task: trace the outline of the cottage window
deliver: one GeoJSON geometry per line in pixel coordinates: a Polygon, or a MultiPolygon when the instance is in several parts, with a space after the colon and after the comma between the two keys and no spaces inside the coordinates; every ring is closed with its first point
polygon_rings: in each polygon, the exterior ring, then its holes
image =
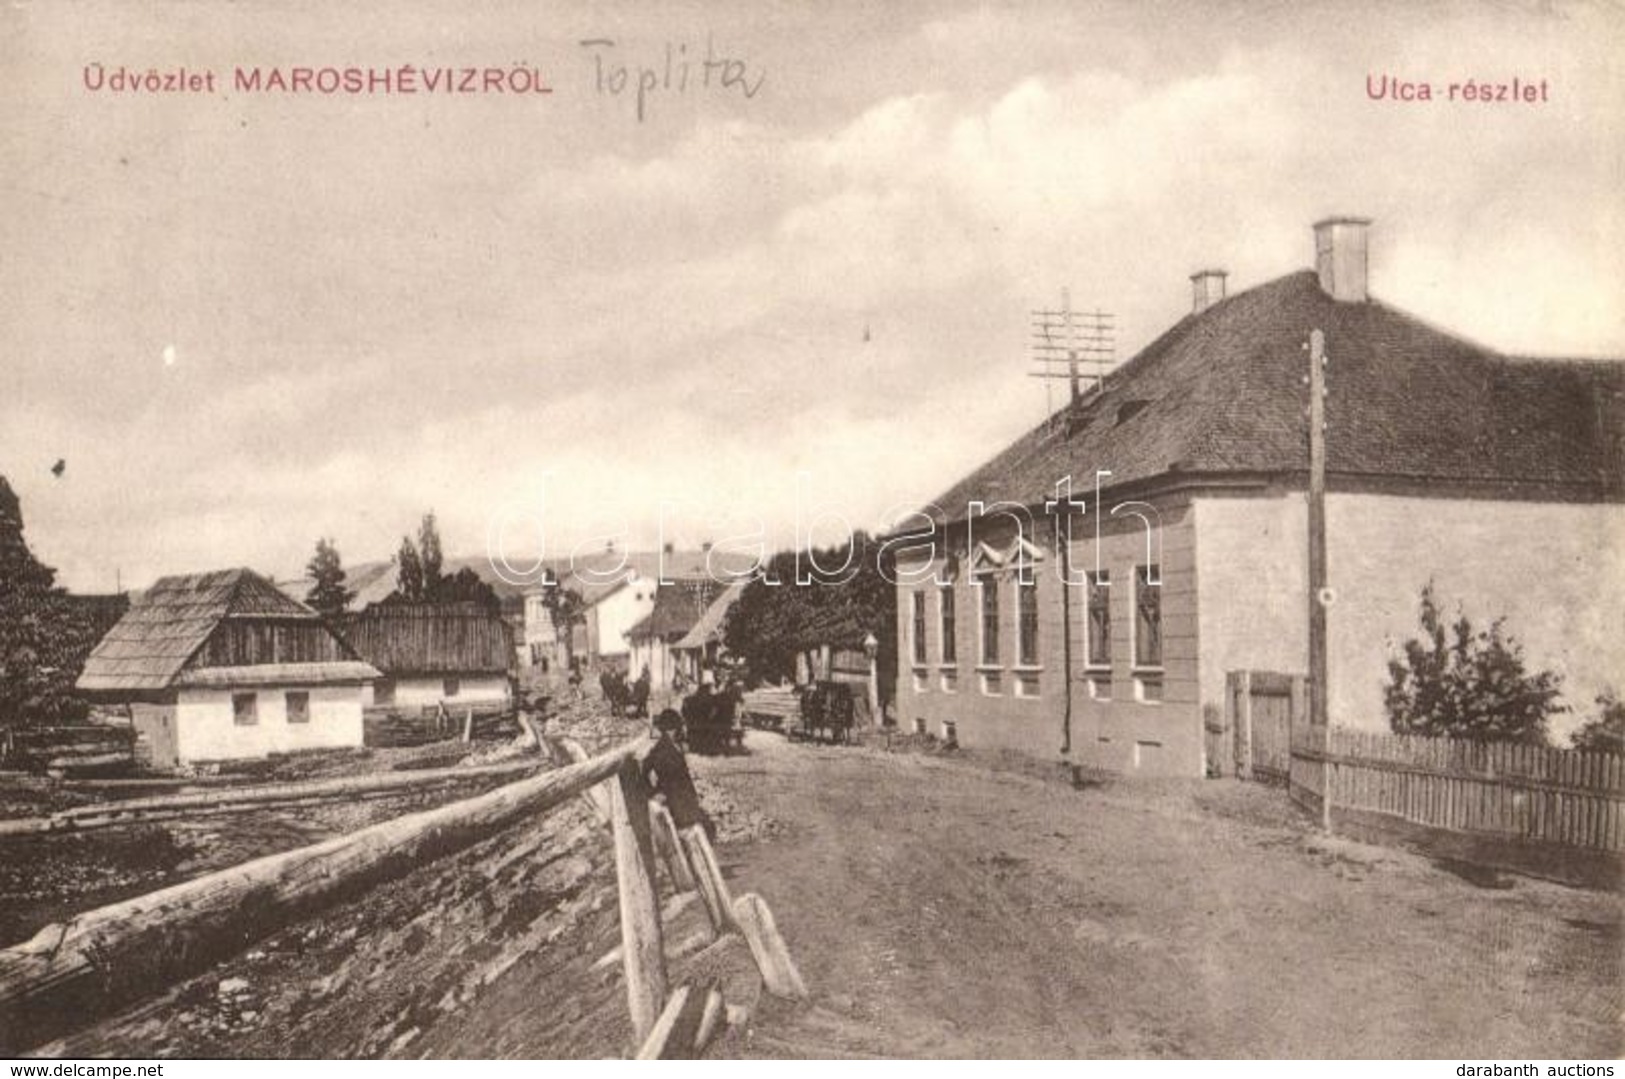
{"type": "Polygon", "coordinates": [[[1000,662],[999,633],[999,600],[997,579],[990,577],[983,577],[976,582],[981,591],[981,664],[996,667],[1000,662]]]}
{"type": "Polygon", "coordinates": [[[1110,580],[1108,571],[1101,570],[1088,573],[1087,612],[1087,649],[1088,665],[1095,667],[1111,667],[1112,649],[1109,592],[1110,580]]]}
{"type": "Polygon", "coordinates": [[[1155,565],[1142,565],[1137,567],[1136,592],[1135,664],[1142,667],[1161,667],[1163,663],[1160,566],[1155,565]]]}
{"type": "Polygon", "coordinates": [[[286,695],[286,721],[291,724],[297,724],[308,723],[310,719],[309,702],[309,691],[289,691],[286,695]]]}
{"type": "Polygon", "coordinates": [[[241,726],[257,725],[258,721],[257,704],[257,694],[253,693],[232,694],[232,700],[234,719],[235,724],[241,726]]]}
{"type": "Polygon", "coordinates": [[[939,589],[939,608],[941,639],[940,643],[941,661],[944,665],[952,665],[957,663],[955,608],[955,595],[952,584],[939,589]]]}
{"type": "Polygon", "coordinates": [[[374,684],[374,704],[378,706],[386,706],[393,705],[395,701],[395,682],[391,679],[379,679],[374,684]]]}
{"type": "Polygon", "coordinates": [[[1039,629],[1037,583],[1035,579],[1019,580],[1017,587],[1018,609],[1018,653],[1019,663],[1024,666],[1037,666],[1039,662],[1038,655],[1038,633],[1039,629]]]}
{"type": "Polygon", "coordinates": [[[911,592],[912,614],[912,651],[915,664],[921,666],[927,664],[926,617],[926,597],[923,591],[911,592]]]}
{"type": "Polygon", "coordinates": [[[460,691],[460,681],[458,677],[454,676],[448,676],[443,679],[443,696],[446,698],[456,697],[460,691]]]}

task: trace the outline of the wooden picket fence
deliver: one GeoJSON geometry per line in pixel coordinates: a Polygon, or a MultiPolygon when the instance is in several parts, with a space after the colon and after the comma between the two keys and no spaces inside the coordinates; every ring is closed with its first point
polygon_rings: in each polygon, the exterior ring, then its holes
{"type": "Polygon", "coordinates": [[[1409,736],[1334,727],[1330,730],[1305,724],[1293,729],[1289,792],[1295,802],[1318,812],[1328,791],[1333,810],[1354,810],[1384,814],[1429,827],[1610,852],[1625,852],[1625,756],[1514,744],[1409,736]]]}

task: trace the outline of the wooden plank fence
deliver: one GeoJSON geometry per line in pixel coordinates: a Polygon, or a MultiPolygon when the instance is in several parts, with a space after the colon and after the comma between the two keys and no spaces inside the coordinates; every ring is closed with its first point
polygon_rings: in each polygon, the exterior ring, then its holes
{"type": "Polygon", "coordinates": [[[1611,852],[1625,851],[1625,756],[1515,744],[1408,736],[1332,727],[1330,733],[1305,725],[1294,730],[1289,791],[1296,803],[1319,810],[1324,792],[1329,791],[1332,808],[1388,814],[1423,826],[1611,852]]]}

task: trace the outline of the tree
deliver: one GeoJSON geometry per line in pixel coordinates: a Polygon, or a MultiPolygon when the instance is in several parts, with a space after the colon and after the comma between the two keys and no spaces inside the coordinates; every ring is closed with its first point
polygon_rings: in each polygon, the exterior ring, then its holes
{"type": "Polygon", "coordinates": [[[1395,733],[1546,745],[1548,716],[1559,710],[1561,676],[1552,671],[1528,672],[1521,645],[1504,631],[1504,619],[1497,619],[1486,629],[1476,631],[1463,612],[1447,626],[1430,583],[1422,590],[1420,616],[1423,637],[1404,642],[1404,658],[1389,661],[1390,682],[1383,691],[1391,726],[1395,733]]]}
{"type": "Polygon", "coordinates": [[[443,570],[443,551],[434,513],[430,511],[421,520],[418,535],[417,549],[421,566],[423,598],[430,600],[436,599],[444,581],[443,570]]]}
{"type": "Polygon", "coordinates": [[[20,502],[5,478],[0,475],[0,726],[64,723],[82,719],[88,713],[86,702],[74,695],[74,684],[102,629],[88,604],[78,603],[54,583],[56,572],[33,557],[24,538],[20,502]]]}
{"type": "Polygon", "coordinates": [[[574,661],[573,638],[573,626],[585,623],[585,602],[580,592],[553,581],[544,593],[542,602],[548,613],[558,639],[564,645],[567,667],[572,666],[574,661]]]}
{"type": "Polygon", "coordinates": [[[730,652],[743,659],[754,679],[793,677],[797,654],[826,644],[853,647],[869,633],[879,642],[878,669],[889,672],[894,661],[896,604],[894,584],[882,571],[880,546],[864,533],[857,533],[848,545],[802,555],[803,565],[811,567],[811,584],[797,585],[797,553],[784,551],[771,557],[764,572],[746,585],[728,615],[723,641],[730,652]],[[816,568],[856,565],[855,573],[825,575],[816,568]],[[781,582],[775,586],[766,583],[767,578],[781,582]]]}
{"type": "Polygon", "coordinates": [[[424,577],[423,566],[416,547],[409,536],[404,535],[397,556],[397,590],[396,595],[407,601],[420,603],[424,598],[424,577]]]}
{"type": "Polygon", "coordinates": [[[450,577],[442,577],[437,587],[431,593],[426,589],[427,602],[440,603],[474,602],[494,611],[500,610],[500,598],[490,584],[484,580],[471,568],[466,566],[450,577]]]}
{"type": "Polygon", "coordinates": [[[307,603],[330,620],[340,618],[354,597],[356,592],[345,588],[346,573],[334,541],[330,537],[317,540],[314,555],[305,569],[313,584],[306,597],[307,603]]]}
{"type": "Polygon", "coordinates": [[[1612,689],[1605,691],[1594,700],[1600,710],[1599,714],[1587,720],[1571,737],[1574,748],[1581,750],[1619,754],[1625,754],[1625,702],[1620,701],[1612,689]]]}

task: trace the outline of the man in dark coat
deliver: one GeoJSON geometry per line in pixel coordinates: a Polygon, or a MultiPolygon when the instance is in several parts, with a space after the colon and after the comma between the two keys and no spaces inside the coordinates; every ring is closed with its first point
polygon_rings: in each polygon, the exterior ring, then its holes
{"type": "Polygon", "coordinates": [[[645,781],[655,794],[663,797],[673,821],[679,831],[699,826],[713,842],[716,834],[715,823],[702,807],[684,756],[673,737],[683,722],[678,712],[668,708],[660,713],[654,722],[657,734],[656,743],[644,757],[643,768],[645,781]]]}

